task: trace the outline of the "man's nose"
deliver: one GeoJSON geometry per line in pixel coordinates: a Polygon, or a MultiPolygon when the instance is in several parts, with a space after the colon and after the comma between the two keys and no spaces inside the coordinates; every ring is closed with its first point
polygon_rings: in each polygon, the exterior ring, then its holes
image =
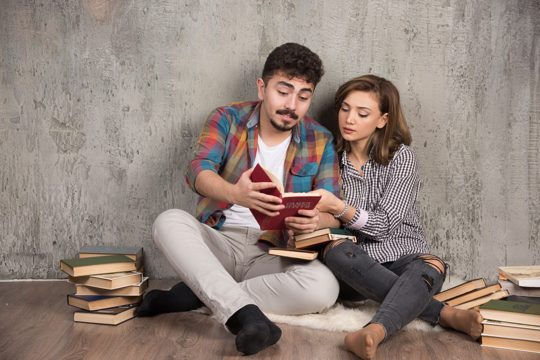
{"type": "Polygon", "coordinates": [[[296,97],[291,95],[291,96],[288,97],[285,104],[285,107],[290,110],[295,110],[296,106],[296,97]]]}

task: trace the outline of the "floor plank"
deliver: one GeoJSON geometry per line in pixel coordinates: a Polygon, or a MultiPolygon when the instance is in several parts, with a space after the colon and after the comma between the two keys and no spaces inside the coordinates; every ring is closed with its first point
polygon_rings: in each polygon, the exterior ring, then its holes
{"type": "MultiPolygon", "coordinates": [[[[242,359],[234,345],[234,336],[225,331],[223,327],[207,315],[192,312],[164,315],[153,318],[136,318],[118,326],[107,326],[72,322],[74,309],[66,304],[66,295],[73,291],[73,286],[65,281],[35,282],[0,282],[0,359],[18,360],[37,359],[191,359],[242,359]]],[[[483,348],[477,343],[469,340],[467,336],[452,331],[428,332],[410,330],[400,332],[380,346],[377,359],[484,359],[527,360],[538,359],[540,355],[523,352],[483,348]]],[[[356,359],[342,347],[344,333],[322,331],[280,324],[284,334],[279,343],[249,358],[260,359],[356,359]]],[[[153,281],[150,287],[166,287],[171,282],[153,281]]]]}

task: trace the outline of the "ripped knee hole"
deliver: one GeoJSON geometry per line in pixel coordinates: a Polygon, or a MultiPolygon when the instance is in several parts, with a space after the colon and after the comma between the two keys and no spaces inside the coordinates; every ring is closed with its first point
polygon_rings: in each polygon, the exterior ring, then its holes
{"type": "Polygon", "coordinates": [[[439,273],[444,274],[445,272],[446,265],[443,260],[435,256],[431,255],[424,255],[419,257],[423,262],[436,269],[439,273]]]}

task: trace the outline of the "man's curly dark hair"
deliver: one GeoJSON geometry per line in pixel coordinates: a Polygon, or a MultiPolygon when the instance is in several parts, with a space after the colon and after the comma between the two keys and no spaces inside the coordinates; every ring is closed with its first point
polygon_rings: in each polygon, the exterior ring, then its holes
{"type": "Polygon", "coordinates": [[[262,74],[262,78],[266,84],[270,78],[279,70],[291,78],[297,77],[303,79],[307,82],[316,86],[320,80],[324,73],[323,64],[319,56],[306,47],[296,43],[286,43],[277,47],[269,54],[264,66],[262,74]]]}

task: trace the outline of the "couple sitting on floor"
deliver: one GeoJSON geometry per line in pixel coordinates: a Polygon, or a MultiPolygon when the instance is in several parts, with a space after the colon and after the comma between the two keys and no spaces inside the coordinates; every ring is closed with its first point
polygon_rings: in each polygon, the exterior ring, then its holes
{"type": "Polygon", "coordinates": [[[236,338],[237,350],[247,355],[256,353],[278,342],[282,331],[263,312],[288,315],[320,312],[332,306],[338,297],[349,300],[367,298],[380,302],[380,307],[367,326],[345,336],[345,347],[363,359],[373,358],[379,344],[415,318],[464,332],[475,338],[481,334],[481,314],[471,310],[457,310],[431,298],[441,289],[446,273],[446,263],[429,252],[420,221],[416,202],[420,183],[416,155],[410,147],[411,136],[401,108],[398,90],[390,81],[371,75],[357,77],[340,86],[335,95],[335,109],[339,126],[336,145],[330,131],[306,115],[316,86],[323,75],[321,59],[306,47],[288,42],[273,50],[266,60],[261,78],[257,79],[258,101],[237,103],[218,108],[211,113],[201,132],[186,178],[192,189],[200,195],[195,218],[183,210],[171,209],[159,215],[153,226],[153,239],[182,281],[169,290],[153,290],[146,295],[137,311],[138,316],[153,316],[161,313],[187,311],[206,305],[236,338]],[[286,231],[261,231],[249,209],[255,209],[268,216],[275,216],[283,208],[280,198],[265,194],[261,190],[274,187],[274,183],[255,183],[250,180],[251,170],[258,163],[282,180],[286,192],[316,192],[322,197],[314,210],[300,210],[300,216],[286,218],[286,231]],[[268,246],[286,246],[291,234],[306,233],[325,227],[345,227],[357,237],[357,243],[345,240],[330,243],[323,252],[322,261],[306,262],[267,254],[268,246]]]}

